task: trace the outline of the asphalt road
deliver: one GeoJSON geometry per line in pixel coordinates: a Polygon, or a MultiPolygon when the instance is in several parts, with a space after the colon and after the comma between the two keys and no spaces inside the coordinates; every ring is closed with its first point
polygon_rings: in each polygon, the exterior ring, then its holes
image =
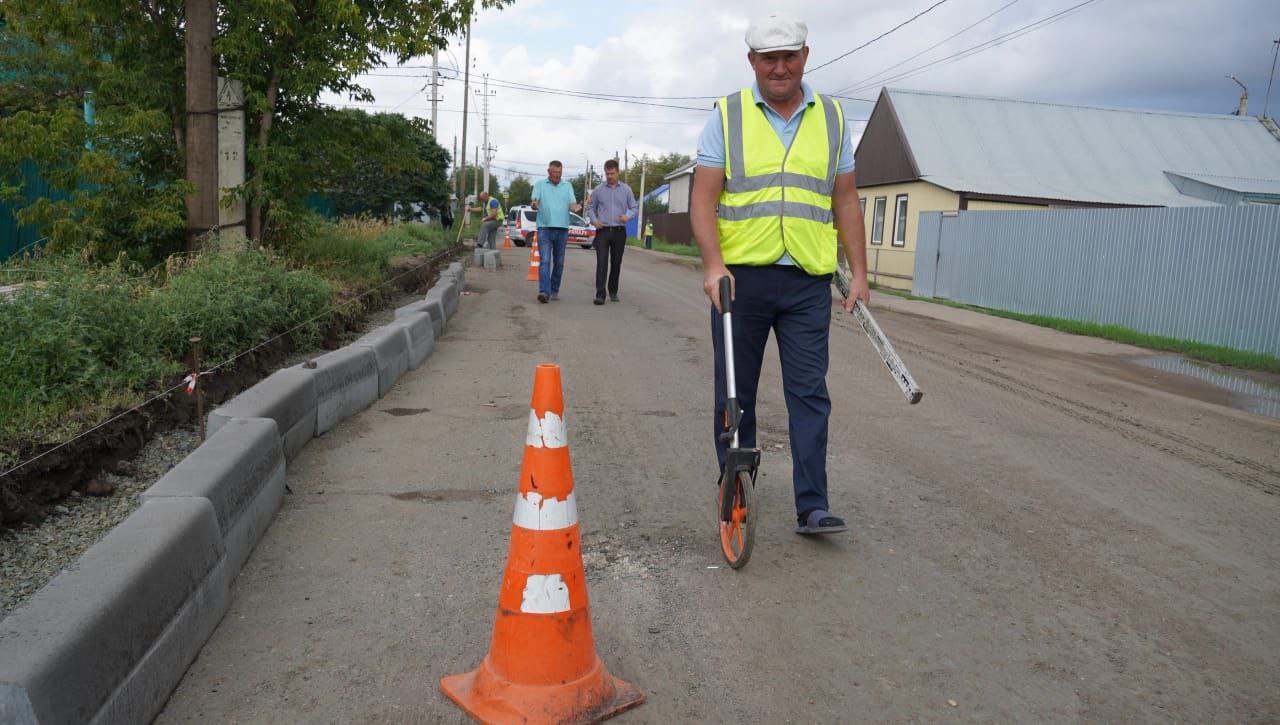
{"type": "Polygon", "coordinates": [[[712,399],[710,318],[698,271],[664,256],[628,249],[620,304],[592,306],[594,253],[573,248],[561,302],[540,305],[519,252],[498,273],[469,269],[469,290],[437,353],[370,409],[312,443],[288,469],[292,492],[237,582],[230,611],[175,693],[158,722],[467,722],[437,688],[440,676],[472,669],[487,651],[507,542],[535,364],[561,364],[597,648],[612,672],[645,690],[649,701],[620,722],[832,722],[904,720],[1273,720],[1280,716],[1280,423],[1224,406],[1225,393],[1132,363],[1141,350],[923,303],[877,296],[872,308],[927,393],[921,405],[908,407],[850,317],[840,313],[832,333],[830,467],[833,508],[852,524],[849,534],[815,541],[794,535],[784,407],[773,344],[761,385],[763,465],[759,496],[763,518],[751,564],[737,573],[722,565],[712,517],[715,471],[709,431],[712,399]]]}

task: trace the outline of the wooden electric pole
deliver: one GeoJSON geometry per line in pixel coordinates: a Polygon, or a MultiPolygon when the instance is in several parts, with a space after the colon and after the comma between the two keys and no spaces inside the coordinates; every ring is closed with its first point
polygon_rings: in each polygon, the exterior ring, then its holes
{"type": "Polygon", "coordinates": [[[185,0],[185,29],[186,91],[185,177],[195,188],[185,201],[187,216],[186,250],[193,251],[197,249],[202,236],[217,228],[218,220],[218,151],[217,75],[212,48],[216,19],[216,0],[185,0]]]}

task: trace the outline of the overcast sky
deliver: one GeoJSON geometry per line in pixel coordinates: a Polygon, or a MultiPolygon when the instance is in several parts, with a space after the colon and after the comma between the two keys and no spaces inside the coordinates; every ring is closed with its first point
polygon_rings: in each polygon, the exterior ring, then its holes
{"type": "MultiPolygon", "coordinates": [[[[882,86],[1123,107],[1227,114],[1237,106],[1241,89],[1224,76],[1234,74],[1250,89],[1249,114],[1262,113],[1276,38],[1280,38],[1280,0],[1088,0],[1057,0],[926,0],[874,1],[655,0],[651,2],[586,2],[579,0],[518,0],[505,10],[481,12],[473,28],[471,119],[467,129],[469,162],[483,140],[478,89],[486,72],[491,78],[489,139],[497,149],[492,166],[504,185],[515,171],[544,176],[547,159],[562,159],[570,175],[579,173],[588,159],[598,169],[605,159],[628,148],[631,154],[692,153],[712,100],[752,82],[743,36],[751,17],[777,10],[795,15],[808,24],[811,53],[805,78],[820,92],[842,95],[847,118],[866,120],[874,99],[882,86]],[[588,99],[515,88],[513,84],[581,93],[639,97],[635,103],[588,99]],[[824,68],[816,68],[927,10],[921,17],[824,68]]],[[[429,57],[407,62],[403,68],[378,69],[362,80],[378,97],[368,108],[430,118],[429,57]]],[[[460,37],[440,58],[443,76],[438,137],[447,149],[462,132],[464,41],[460,37]]],[[[1280,116],[1280,81],[1272,92],[1271,117],[1280,116]]],[[[348,99],[332,96],[327,101],[351,106],[348,99]]],[[[854,123],[855,142],[863,123],[854,123]]]]}

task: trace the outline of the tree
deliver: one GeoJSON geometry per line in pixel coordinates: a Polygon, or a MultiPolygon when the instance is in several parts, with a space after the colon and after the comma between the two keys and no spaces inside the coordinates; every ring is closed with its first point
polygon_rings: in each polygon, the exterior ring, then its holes
{"type": "MultiPolygon", "coordinates": [[[[340,215],[370,214],[408,219],[414,217],[414,209],[438,209],[446,203],[450,192],[446,171],[450,154],[431,135],[428,121],[408,118],[398,114],[370,114],[354,109],[326,109],[311,113],[305,123],[299,124],[281,139],[281,145],[297,153],[296,168],[306,170],[307,188],[321,190],[332,203],[334,212],[340,215]]],[[[294,206],[301,200],[289,199],[294,206]]]]}
{"type": "MultiPolygon", "coordinates": [[[[690,163],[693,159],[688,155],[676,153],[669,153],[655,158],[646,155],[638,159],[633,159],[624,179],[637,195],[641,195],[641,174],[643,165],[645,182],[644,194],[665,183],[662,177],[690,163]]],[[[650,213],[646,206],[646,214],[650,213]]]]}
{"type": "Polygon", "coordinates": [[[245,83],[245,102],[252,120],[248,135],[255,140],[248,158],[253,169],[247,193],[249,205],[249,235],[254,238],[261,238],[264,207],[272,201],[271,189],[265,184],[265,169],[275,160],[269,152],[273,125],[316,105],[321,92],[344,93],[354,100],[373,101],[373,95],[355,82],[358,75],[383,64],[384,55],[402,62],[446,44],[446,39],[462,30],[476,7],[503,7],[513,0],[284,0],[223,0],[223,29],[214,49],[223,55],[228,75],[245,83]]]}
{"type": "MultiPolygon", "coordinates": [[[[182,177],[185,153],[184,0],[149,0],[137,4],[110,0],[4,0],[5,19],[34,49],[20,62],[37,71],[31,79],[14,80],[0,67],[0,99],[17,99],[0,106],[9,115],[0,124],[0,193],[14,194],[10,160],[42,155],[41,171],[75,198],[64,203],[38,204],[23,210],[23,223],[45,223],[56,241],[82,239],[94,245],[140,231],[172,233],[182,228],[182,196],[193,189],[182,177]],[[80,107],[90,94],[96,103],[99,123],[91,129],[80,118],[80,107]],[[120,192],[143,207],[116,208],[107,203],[120,192]],[[175,191],[178,225],[172,226],[175,191]],[[33,142],[42,145],[30,154],[25,147],[33,142]]],[[[298,195],[292,174],[306,175],[306,167],[293,167],[303,156],[272,142],[320,107],[319,96],[329,90],[366,102],[374,96],[355,81],[361,73],[384,64],[385,57],[404,60],[444,45],[479,7],[505,7],[513,0],[219,0],[214,51],[221,75],[244,82],[249,125],[249,182],[238,191],[249,203],[249,234],[261,239],[266,211],[277,202],[286,208],[298,195]]],[[[0,42],[0,57],[8,64],[10,44],[0,42]]]]}
{"type": "Polygon", "coordinates": [[[36,200],[17,211],[19,224],[40,227],[54,249],[82,249],[88,254],[112,257],[123,251],[146,261],[180,248],[184,224],[183,195],[189,187],[182,179],[183,109],[183,47],[177,30],[181,14],[165,3],[127,4],[98,0],[59,2],[52,0],[6,0],[5,27],[0,28],[0,196],[19,203],[27,201],[20,179],[13,174],[25,160],[33,163],[56,196],[36,200]]]}
{"type": "Polygon", "coordinates": [[[527,205],[531,202],[532,188],[532,184],[528,178],[521,174],[512,179],[507,188],[507,201],[510,206],[527,205]]]}

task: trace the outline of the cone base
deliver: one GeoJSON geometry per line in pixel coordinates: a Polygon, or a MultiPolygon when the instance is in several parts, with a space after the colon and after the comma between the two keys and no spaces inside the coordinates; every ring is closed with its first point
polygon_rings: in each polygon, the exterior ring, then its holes
{"type": "Polygon", "coordinates": [[[598,657],[592,670],[579,680],[559,685],[523,685],[503,680],[492,671],[487,658],[472,672],[441,678],[441,690],[471,716],[482,723],[597,723],[643,703],[645,696],[640,690],[620,679],[610,675],[598,657]]]}

